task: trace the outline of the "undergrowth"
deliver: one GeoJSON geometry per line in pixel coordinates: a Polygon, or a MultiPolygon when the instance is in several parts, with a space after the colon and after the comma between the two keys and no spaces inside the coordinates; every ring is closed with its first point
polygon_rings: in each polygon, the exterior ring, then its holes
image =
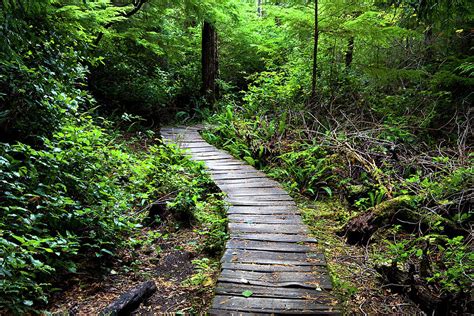
{"type": "MultiPolygon", "coordinates": [[[[446,308],[458,311],[467,308],[467,297],[473,277],[474,256],[470,251],[469,224],[472,216],[469,206],[474,176],[471,157],[453,155],[450,147],[440,148],[438,152],[426,152],[423,142],[417,142],[408,128],[395,124],[378,125],[374,123],[373,128],[359,130],[350,125],[344,127],[330,124],[316,130],[305,128],[300,122],[263,111],[257,112],[249,111],[246,106],[242,108],[227,107],[220,113],[209,118],[213,128],[203,133],[207,140],[264,171],[284,184],[286,188],[296,196],[302,195],[311,200],[328,200],[345,207],[329,209],[336,227],[332,233],[345,237],[346,242],[369,246],[370,252],[365,262],[383,282],[407,282],[392,289],[413,298],[417,290],[404,291],[413,287],[426,289],[430,293],[425,300],[414,300],[426,311],[446,308]],[[401,280],[390,279],[396,270],[410,278],[401,280]]],[[[353,300],[353,286],[344,282],[335,282],[336,289],[343,294],[345,300],[353,300]]],[[[308,220],[309,225],[319,229],[317,223],[324,217],[318,216],[308,220]]]]}
{"type": "Polygon", "coordinates": [[[85,273],[91,265],[100,267],[113,258],[117,250],[136,246],[130,236],[141,228],[148,213],[149,206],[155,203],[162,203],[178,218],[201,223],[203,227],[200,233],[206,237],[202,249],[214,253],[220,251],[226,238],[222,204],[218,197],[206,196],[217,191],[204,171],[203,165],[189,160],[174,145],[162,145],[154,139],[152,132],[148,132],[150,145],[138,150],[133,145],[144,141],[133,137],[126,139],[107,121],[94,119],[86,114],[67,122],[49,138],[43,137],[40,146],[35,147],[22,143],[10,144],[0,143],[0,191],[4,192],[0,201],[0,286],[2,293],[0,300],[0,310],[18,313],[37,309],[47,302],[56,282],[78,273],[85,273]]]}

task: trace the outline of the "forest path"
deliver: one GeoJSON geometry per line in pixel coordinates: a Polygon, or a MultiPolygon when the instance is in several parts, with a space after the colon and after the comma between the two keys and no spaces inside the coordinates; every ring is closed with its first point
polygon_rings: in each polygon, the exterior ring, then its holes
{"type": "Polygon", "coordinates": [[[308,236],[308,230],[301,218],[296,204],[278,182],[270,179],[262,172],[207,143],[199,134],[199,127],[177,127],[160,129],[165,142],[172,142],[187,150],[192,160],[204,161],[213,180],[221,190],[227,194],[226,199],[230,206],[227,211],[229,222],[228,227],[230,238],[227,242],[225,252],[221,260],[221,271],[216,288],[216,293],[209,314],[214,315],[295,314],[328,315],[339,314],[334,296],[330,293],[332,286],[323,254],[316,249],[316,240],[308,236]]]}

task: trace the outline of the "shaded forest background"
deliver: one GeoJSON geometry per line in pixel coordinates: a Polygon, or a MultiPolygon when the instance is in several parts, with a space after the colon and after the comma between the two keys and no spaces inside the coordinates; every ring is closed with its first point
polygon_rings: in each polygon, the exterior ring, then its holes
{"type": "MultiPolygon", "coordinates": [[[[426,312],[457,313],[469,310],[473,266],[472,241],[473,158],[472,151],[472,109],[474,74],[472,0],[323,0],[315,1],[157,0],[2,0],[0,22],[0,127],[0,287],[5,294],[0,299],[0,308],[17,313],[44,308],[58,279],[70,277],[91,263],[101,266],[121,248],[132,247],[127,237],[142,226],[143,208],[166,195],[169,209],[187,219],[202,220],[203,205],[213,190],[201,167],[183,158],[177,149],[159,144],[159,125],[185,124],[203,120],[212,124],[203,135],[211,142],[278,178],[296,196],[323,204],[318,207],[328,213],[309,216],[309,223],[330,217],[336,233],[349,243],[369,248],[371,268],[380,277],[380,284],[392,284],[393,290],[408,296],[426,312]]],[[[216,214],[206,232],[210,251],[218,252],[223,240],[221,218],[216,214]]],[[[333,278],[349,311],[356,291],[347,281],[333,278]]]]}

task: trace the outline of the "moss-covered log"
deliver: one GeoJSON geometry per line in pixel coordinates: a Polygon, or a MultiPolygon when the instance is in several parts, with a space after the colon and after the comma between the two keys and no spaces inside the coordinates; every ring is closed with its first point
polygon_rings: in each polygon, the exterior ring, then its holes
{"type": "Polygon", "coordinates": [[[348,222],[343,229],[342,234],[346,236],[349,243],[365,243],[371,235],[379,228],[389,221],[395,214],[405,213],[407,212],[399,212],[402,208],[407,208],[409,204],[412,200],[412,196],[403,195],[383,202],[358,215],[351,219],[348,222]]]}

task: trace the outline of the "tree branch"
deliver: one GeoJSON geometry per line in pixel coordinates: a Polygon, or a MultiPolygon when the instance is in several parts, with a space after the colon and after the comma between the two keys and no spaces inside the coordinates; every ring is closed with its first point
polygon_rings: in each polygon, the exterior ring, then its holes
{"type": "MultiPolygon", "coordinates": [[[[132,16],[139,11],[142,7],[148,0],[133,0],[132,3],[134,6],[134,7],[131,11],[124,13],[121,14],[122,17],[128,18],[132,16]]],[[[97,37],[95,41],[94,40],[94,45],[97,46],[102,38],[104,34],[103,32],[100,32],[97,37]]],[[[111,22],[110,22],[105,25],[106,30],[107,29],[109,28],[115,23],[111,22]]]]}

